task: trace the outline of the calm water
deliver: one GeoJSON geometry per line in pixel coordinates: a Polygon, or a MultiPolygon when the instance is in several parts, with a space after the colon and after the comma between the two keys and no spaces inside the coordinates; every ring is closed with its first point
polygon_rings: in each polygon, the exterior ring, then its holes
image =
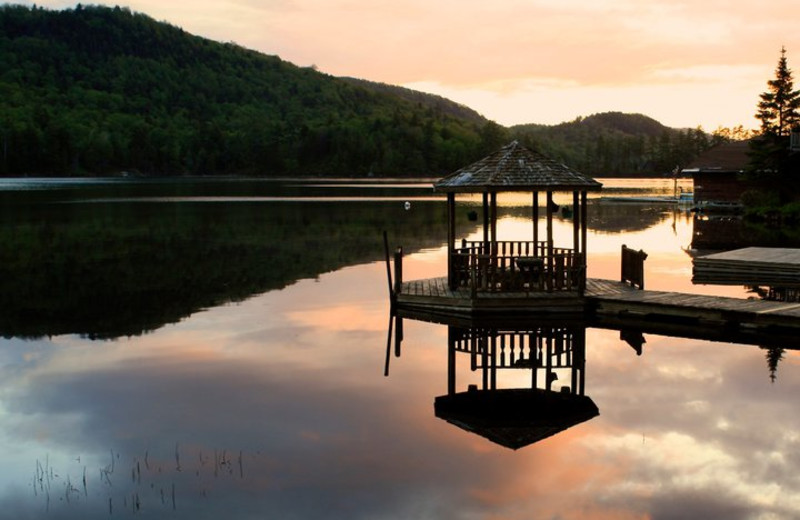
{"type": "MultiPolygon", "coordinates": [[[[406,279],[442,275],[445,271],[445,204],[430,194],[429,184],[330,182],[186,181],[23,181],[1,181],[0,314],[0,510],[10,518],[363,518],[544,519],[796,518],[800,512],[800,357],[791,349],[775,353],[759,347],[648,335],[641,357],[613,330],[586,330],[586,393],[599,407],[600,416],[515,452],[445,422],[434,415],[433,399],[447,392],[447,326],[405,320],[402,356],[392,357],[389,377],[383,377],[389,311],[381,231],[387,230],[392,245],[404,245],[406,279]]],[[[691,285],[691,255],[711,237],[733,236],[729,221],[717,229],[672,206],[614,203],[595,198],[590,200],[589,267],[590,277],[617,278],[621,244],[647,251],[647,288],[749,297],[744,288],[691,285]]],[[[525,239],[531,234],[523,199],[501,198],[500,239],[525,239]]],[[[671,194],[671,182],[607,181],[613,193],[671,194]]],[[[479,234],[465,210],[459,221],[459,237],[479,234]]],[[[572,222],[558,217],[555,231],[569,244],[572,222]]]]}

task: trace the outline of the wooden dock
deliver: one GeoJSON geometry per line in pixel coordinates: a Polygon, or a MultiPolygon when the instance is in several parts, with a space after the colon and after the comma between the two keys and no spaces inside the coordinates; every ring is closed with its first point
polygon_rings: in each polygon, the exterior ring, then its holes
{"type": "Polygon", "coordinates": [[[780,248],[749,247],[700,257],[694,259],[693,282],[698,283],[726,285],[761,285],[791,287],[800,286],[800,249],[780,248]]]}
{"type": "Polygon", "coordinates": [[[471,290],[465,286],[453,290],[448,287],[447,276],[429,279],[417,280],[402,283],[401,291],[397,296],[398,306],[404,310],[428,312],[435,314],[473,315],[480,314],[515,314],[536,312],[541,313],[582,313],[584,309],[584,300],[578,297],[577,292],[559,291],[550,292],[542,291],[522,291],[478,292],[475,298],[471,297],[471,290]]]}
{"type": "Polygon", "coordinates": [[[574,292],[484,293],[473,299],[467,289],[450,290],[445,277],[404,282],[401,291],[396,297],[396,309],[401,316],[445,323],[448,317],[466,319],[497,316],[524,316],[534,318],[561,316],[579,316],[595,327],[624,328],[668,334],[680,330],[685,336],[715,339],[722,337],[731,338],[747,336],[754,343],[764,332],[775,333],[785,339],[795,338],[800,329],[800,303],[791,303],[636,289],[625,283],[610,280],[588,279],[583,297],[574,292]]]}
{"type": "Polygon", "coordinates": [[[638,291],[618,282],[603,280],[588,280],[586,292],[587,311],[596,326],[613,328],[626,327],[665,334],[678,333],[683,336],[736,342],[757,343],[760,339],[765,345],[778,338],[797,343],[797,334],[800,330],[800,303],[793,303],[648,290],[638,291]]]}

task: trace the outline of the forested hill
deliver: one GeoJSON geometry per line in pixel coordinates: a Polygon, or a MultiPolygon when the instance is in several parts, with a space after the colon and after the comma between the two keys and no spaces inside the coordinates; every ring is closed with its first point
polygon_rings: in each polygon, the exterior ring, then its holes
{"type": "Polygon", "coordinates": [[[5,5],[0,7],[0,171],[2,175],[52,175],[105,174],[134,170],[146,174],[364,175],[433,175],[452,171],[504,143],[504,130],[468,109],[437,97],[395,89],[368,82],[340,79],[232,44],[222,44],[191,35],[178,28],[122,8],[84,7],[61,11],[5,5]]]}
{"type": "Polygon", "coordinates": [[[720,136],[710,136],[699,128],[679,130],[670,128],[649,117],[639,114],[626,114],[618,112],[607,112],[552,126],[530,124],[511,127],[512,135],[526,145],[560,160],[574,168],[589,175],[619,176],[667,175],[677,167],[684,167],[695,157],[719,141],[720,136]]]}
{"type": "Polygon", "coordinates": [[[229,43],[220,43],[188,34],[179,28],[123,8],[83,7],[60,11],[0,5],[0,175],[103,175],[130,172],[151,175],[199,174],[385,176],[434,176],[452,172],[515,139],[590,175],[659,175],[685,164],[709,144],[709,137],[700,130],[672,130],[645,116],[614,113],[599,114],[554,126],[528,125],[505,129],[469,108],[446,99],[399,87],[350,78],[338,78],[229,43]]]}
{"type": "Polygon", "coordinates": [[[443,97],[431,94],[421,92],[398,86],[374,82],[363,79],[344,77],[343,79],[354,84],[373,90],[387,93],[399,97],[416,104],[420,104],[433,109],[437,111],[451,116],[478,124],[482,126],[489,122],[485,117],[469,107],[465,106],[443,97]]]}

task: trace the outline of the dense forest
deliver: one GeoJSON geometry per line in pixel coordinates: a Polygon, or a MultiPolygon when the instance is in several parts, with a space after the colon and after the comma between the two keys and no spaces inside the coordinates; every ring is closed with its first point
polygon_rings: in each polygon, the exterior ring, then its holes
{"type": "Polygon", "coordinates": [[[1,174],[97,174],[131,170],[159,174],[316,174],[381,175],[443,173],[479,157],[481,149],[495,147],[498,143],[481,143],[481,128],[488,123],[476,114],[468,118],[448,114],[448,104],[439,98],[435,103],[414,101],[305,68],[231,44],[221,44],[188,34],[180,29],[122,8],[80,7],[60,12],[19,6],[0,6],[0,123],[3,127],[1,174]]]}
{"type": "Polygon", "coordinates": [[[689,162],[702,152],[726,139],[722,133],[708,134],[699,128],[679,130],[667,127],[655,120],[644,115],[608,112],[553,126],[535,125],[521,125],[511,128],[512,134],[524,144],[561,161],[586,174],[598,176],[624,176],[663,175],[671,172],[677,167],[686,167],[689,162]]]}
{"type": "Polygon", "coordinates": [[[628,175],[665,174],[709,145],[710,137],[700,130],[676,131],[640,115],[602,114],[555,126],[529,125],[507,129],[450,100],[402,88],[350,78],[337,78],[229,43],[219,43],[188,34],[181,29],[124,8],[86,7],[55,11],[34,7],[0,5],[0,175],[105,175],[126,172],[147,175],[289,175],[404,176],[443,175],[469,163],[515,138],[584,172],[595,175],[623,174],[628,175]]]}

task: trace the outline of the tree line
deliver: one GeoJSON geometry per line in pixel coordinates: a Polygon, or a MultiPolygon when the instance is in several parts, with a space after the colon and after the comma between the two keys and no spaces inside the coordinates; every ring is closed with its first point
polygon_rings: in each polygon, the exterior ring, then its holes
{"type": "Polygon", "coordinates": [[[719,129],[710,135],[700,127],[680,130],[667,127],[649,117],[639,114],[626,114],[618,112],[606,112],[552,126],[534,125],[523,125],[511,128],[512,133],[525,144],[561,161],[586,174],[598,176],[631,176],[666,175],[686,166],[702,152],[717,144],[734,138],[735,130],[719,129]]]}
{"type": "Polygon", "coordinates": [[[229,43],[219,43],[188,34],[181,29],[124,8],[77,5],[74,9],[53,11],[37,7],[0,5],[0,150],[0,175],[104,175],[128,172],[152,175],[259,175],[418,176],[447,174],[488,154],[513,138],[590,175],[643,175],[668,173],[714,143],[715,136],[698,129],[673,130],[645,116],[613,113],[601,114],[554,126],[530,125],[508,129],[488,120],[466,107],[436,96],[350,78],[338,78],[229,43]]]}

